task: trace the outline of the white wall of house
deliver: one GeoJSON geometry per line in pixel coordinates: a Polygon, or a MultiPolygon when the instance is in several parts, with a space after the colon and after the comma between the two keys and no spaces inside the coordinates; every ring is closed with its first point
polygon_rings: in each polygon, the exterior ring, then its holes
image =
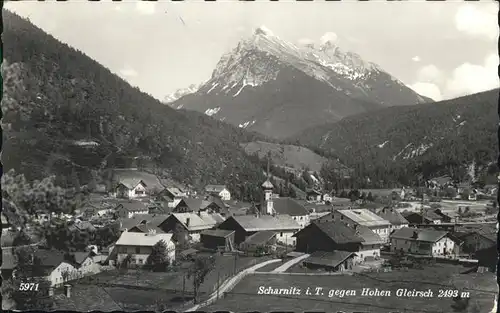
{"type": "Polygon", "coordinates": [[[182,199],[183,198],[177,198],[170,202],[168,202],[168,207],[170,208],[174,208],[179,204],[182,199]]]}
{"type": "Polygon", "coordinates": [[[296,238],[292,237],[298,230],[298,228],[296,231],[292,231],[288,230],[284,231],[277,231],[276,240],[278,243],[282,243],[282,244],[295,246],[296,242],[296,238]]]}
{"type": "Polygon", "coordinates": [[[360,251],[356,252],[356,256],[354,258],[355,263],[360,263],[364,262],[365,258],[368,257],[380,257],[380,248],[379,246],[375,247],[373,247],[369,246],[371,247],[362,248],[360,251]]]}
{"type": "Polygon", "coordinates": [[[449,255],[453,254],[455,245],[454,241],[453,241],[448,237],[444,237],[432,245],[432,255],[434,256],[438,256],[449,255]]]}
{"type": "Polygon", "coordinates": [[[384,242],[389,242],[390,228],[389,226],[385,226],[381,227],[369,227],[372,231],[376,233],[384,242]]]}
{"type": "Polygon", "coordinates": [[[99,273],[101,270],[100,266],[92,257],[88,257],[82,264],[78,269],[78,273],[79,271],[83,276],[95,274],[99,273]]]}
{"type": "Polygon", "coordinates": [[[131,189],[129,189],[123,185],[120,184],[120,185],[116,187],[115,191],[113,194],[114,197],[119,198],[127,198],[131,199],[135,198],[139,198],[147,196],[146,191],[146,187],[143,183],[139,183],[138,185],[131,189]]]}
{"type": "MultiPolygon", "coordinates": [[[[146,264],[147,259],[152,251],[152,246],[116,246],[117,252],[117,263],[121,263],[130,254],[132,258],[131,260],[131,264],[135,264],[142,265],[146,264]]],[[[175,245],[170,240],[167,244],[168,256],[169,260],[175,260],[175,245]]]]}
{"type": "Polygon", "coordinates": [[[191,231],[190,233],[189,231],[190,241],[194,243],[200,242],[200,231],[191,231]]]}
{"type": "Polygon", "coordinates": [[[310,221],[310,216],[308,215],[305,215],[301,216],[292,216],[292,220],[293,219],[299,224],[300,228],[301,229],[308,225],[309,225],[310,221]]]}
{"type": "Polygon", "coordinates": [[[220,198],[225,201],[229,201],[231,199],[231,195],[229,191],[230,190],[224,189],[219,193],[220,198]]]}
{"type": "Polygon", "coordinates": [[[417,252],[418,249],[416,248],[417,246],[415,241],[411,240],[399,239],[391,238],[391,252],[397,252],[402,251],[408,253],[417,252]]]}
{"type": "Polygon", "coordinates": [[[51,284],[51,286],[58,286],[63,284],[67,281],[76,278],[77,269],[72,265],[68,263],[64,262],[63,262],[53,270],[47,277],[51,284]],[[66,281],[63,278],[63,274],[61,274],[66,272],[68,272],[69,275],[66,281]]]}

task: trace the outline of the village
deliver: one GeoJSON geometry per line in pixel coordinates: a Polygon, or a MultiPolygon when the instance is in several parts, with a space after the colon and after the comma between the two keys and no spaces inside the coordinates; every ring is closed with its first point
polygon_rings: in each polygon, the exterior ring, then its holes
{"type": "MultiPolygon", "coordinates": [[[[155,175],[136,169],[118,169],[114,171],[112,189],[98,188],[74,215],[51,216],[37,213],[29,223],[36,225],[64,220],[70,231],[92,234],[109,227],[117,227],[116,239],[106,246],[91,245],[69,253],[47,248],[38,243],[34,254],[42,271],[38,274],[48,282],[47,297],[53,299],[57,309],[95,310],[184,309],[202,302],[209,304],[223,297],[222,286],[227,287],[227,282],[248,270],[273,273],[318,274],[347,274],[371,272],[390,272],[420,269],[441,264],[462,266],[470,272],[491,275],[496,272],[496,185],[479,189],[469,186],[454,186],[448,181],[433,179],[423,195],[411,187],[392,190],[364,190],[344,192],[348,196],[320,191],[320,186],[311,186],[304,200],[280,196],[274,193],[274,187],[269,178],[262,183],[263,199],[258,203],[247,203],[233,199],[227,185],[207,185],[201,194],[172,185],[166,185],[155,175]],[[197,284],[190,269],[200,256],[214,259],[197,284]],[[166,260],[162,270],[151,270],[151,258],[162,244],[166,260]]],[[[2,215],[2,273],[4,279],[16,275],[15,247],[4,239],[16,232],[2,215]]]]}

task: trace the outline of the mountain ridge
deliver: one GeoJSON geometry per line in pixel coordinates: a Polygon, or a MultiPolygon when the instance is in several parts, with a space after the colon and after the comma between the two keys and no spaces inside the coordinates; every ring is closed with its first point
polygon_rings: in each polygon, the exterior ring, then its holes
{"type": "Polygon", "coordinates": [[[72,172],[82,184],[91,180],[95,173],[116,167],[136,167],[154,170],[167,177],[188,185],[200,187],[208,183],[225,183],[232,187],[235,196],[243,192],[247,198],[252,194],[256,197],[260,194],[259,186],[265,178],[259,161],[248,156],[240,146],[240,142],[262,140],[262,136],[248,132],[198,113],[172,109],[136,88],[81,52],[61,42],[26,20],[7,10],[3,10],[4,32],[4,62],[2,66],[4,81],[4,92],[2,101],[4,150],[2,161],[5,170],[13,169],[26,175],[29,180],[39,179],[56,174],[62,187],[76,184],[70,177],[72,172]],[[235,187],[243,184],[248,185],[245,190],[235,187]]]}
{"type": "Polygon", "coordinates": [[[256,131],[270,137],[283,138],[306,128],[355,114],[376,110],[385,106],[422,103],[432,101],[419,95],[373,63],[364,61],[357,54],[343,51],[332,43],[327,42],[320,46],[299,47],[280,38],[264,27],[255,30],[252,36],[242,39],[235,48],[221,57],[209,80],[193,93],[185,95],[170,104],[174,108],[198,111],[240,127],[256,131]],[[284,121],[288,121],[289,126],[283,126],[284,121]]]}
{"type": "Polygon", "coordinates": [[[397,168],[398,175],[407,176],[422,174],[427,177],[434,175],[452,175],[458,179],[466,179],[468,168],[472,164],[482,173],[496,170],[495,162],[498,154],[498,140],[497,136],[498,120],[497,108],[498,104],[498,89],[492,90],[435,103],[416,106],[385,108],[375,112],[348,117],[338,122],[321,125],[308,129],[285,141],[337,155],[348,166],[361,166],[366,173],[372,173],[377,168],[382,169],[397,168]]]}

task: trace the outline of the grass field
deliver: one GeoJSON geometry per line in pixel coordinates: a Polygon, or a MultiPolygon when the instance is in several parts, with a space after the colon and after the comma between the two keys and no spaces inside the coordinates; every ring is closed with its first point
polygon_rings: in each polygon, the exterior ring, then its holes
{"type": "MultiPolygon", "coordinates": [[[[85,279],[72,283],[74,296],[69,299],[61,298],[56,309],[61,309],[81,311],[97,310],[104,311],[109,311],[114,309],[106,309],[112,304],[115,311],[121,308],[126,311],[171,309],[179,307],[182,303],[183,279],[185,275],[184,297],[186,301],[192,299],[193,283],[192,279],[186,277],[188,264],[184,264],[177,271],[167,272],[153,272],[142,270],[135,270],[131,269],[126,272],[113,271],[101,273],[90,278],[91,280],[85,279]]],[[[215,267],[206,277],[204,282],[200,288],[200,298],[202,299],[212,293],[217,284],[218,277],[221,283],[226,279],[236,273],[257,263],[265,261],[270,258],[238,257],[218,255],[216,259],[215,267]]]]}
{"type": "Polygon", "coordinates": [[[474,274],[459,274],[465,268],[448,265],[436,265],[422,270],[395,271],[386,273],[377,273],[334,276],[259,275],[248,276],[221,300],[204,309],[208,311],[226,310],[239,311],[291,311],[366,312],[385,313],[393,311],[422,313],[429,312],[439,312],[446,313],[453,312],[451,305],[455,302],[449,298],[437,298],[439,289],[455,289],[454,284],[460,292],[469,286],[457,283],[474,279],[474,288],[484,290],[480,292],[471,290],[470,311],[463,312],[488,312],[492,307],[496,289],[495,275],[489,273],[480,279],[474,278],[474,274]],[[295,287],[302,290],[302,295],[257,295],[260,286],[279,288],[295,287]],[[430,298],[416,297],[412,298],[395,296],[396,290],[402,288],[424,290],[432,289],[434,295],[430,298]],[[370,297],[361,295],[362,288],[370,288],[391,291],[391,296],[384,297],[380,296],[370,297]],[[330,289],[354,290],[357,295],[341,297],[333,296],[329,298],[328,293],[330,289]],[[319,287],[324,287],[324,295],[304,295],[305,291],[308,287],[312,288],[319,287]]]}

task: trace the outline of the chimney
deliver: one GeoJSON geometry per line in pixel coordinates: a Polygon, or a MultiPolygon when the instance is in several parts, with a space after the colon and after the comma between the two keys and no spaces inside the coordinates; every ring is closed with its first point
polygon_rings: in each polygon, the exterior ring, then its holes
{"type": "Polygon", "coordinates": [[[186,226],[188,226],[189,228],[190,222],[190,218],[186,218],[186,226]]]}
{"type": "Polygon", "coordinates": [[[67,284],[65,285],[64,286],[64,292],[66,297],[69,298],[70,298],[71,294],[71,285],[67,284]]]}
{"type": "Polygon", "coordinates": [[[413,239],[417,239],[418,237],[418,233],[415,229],[412,236],[413,239]]]}

